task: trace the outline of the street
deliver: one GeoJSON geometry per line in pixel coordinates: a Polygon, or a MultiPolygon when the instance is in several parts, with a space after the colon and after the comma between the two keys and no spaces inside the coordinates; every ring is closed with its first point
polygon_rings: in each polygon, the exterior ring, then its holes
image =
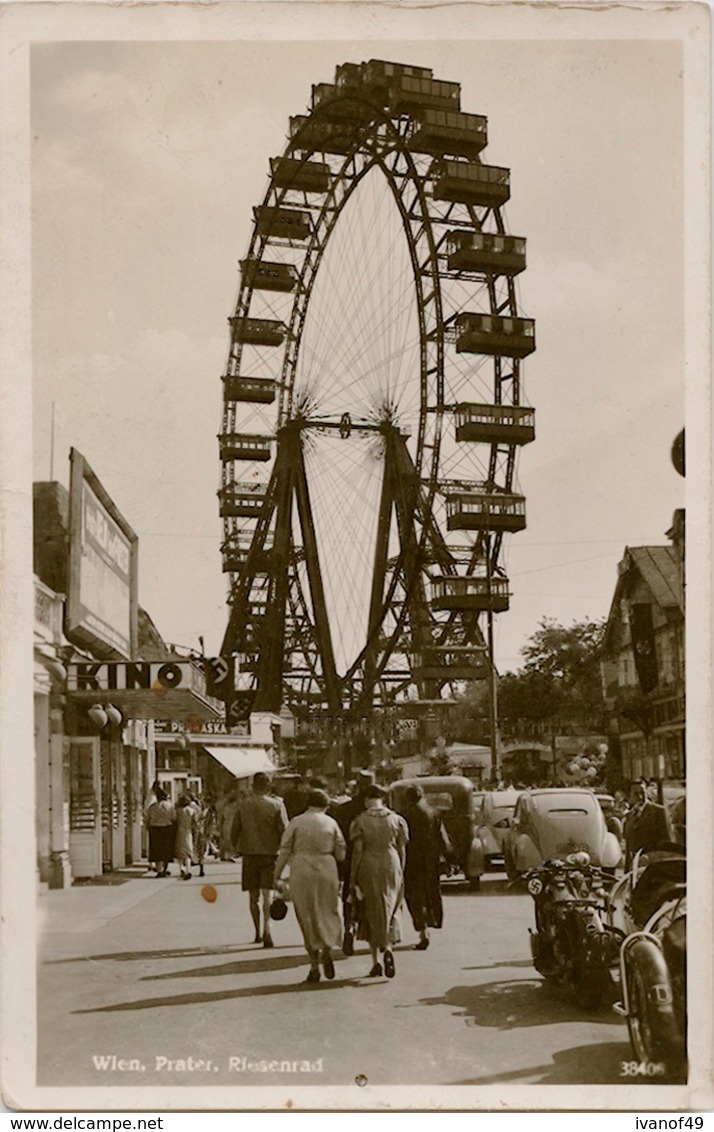
{"type": "Polygon", "coordinates": [[[348,1085],[360,1077],[375,1085],[601,1084],[622,1082],[622,1063],[632,1059],[626,1028],[608,1003],[594,1013],[581,1010],[564,988],[546,985],[531,965],[528,934],[533,906],[529,895],[508,888],[502,872],[487,874],[478,893],[456,880],[444,884],[445,923],[424,953],[411,950],[417,938],[406,913],[394,980],[366,978],[370,963],[366,944],[359,943],[354,957],[337,957],[335,981],[304,985],[308,965],[292,907],[285,920],[273,925],[274,950],[254,944],[247,897],[240,889],[240,864],[210,862],[204,880],[158,879],[135,868],[93,884],[41,894],[38,984],[38,1085],[144,1086],[149,1085],[348,1085]],[[204,884],[214,884],[218,898],[212,903],[201,896],[204,884]]]}

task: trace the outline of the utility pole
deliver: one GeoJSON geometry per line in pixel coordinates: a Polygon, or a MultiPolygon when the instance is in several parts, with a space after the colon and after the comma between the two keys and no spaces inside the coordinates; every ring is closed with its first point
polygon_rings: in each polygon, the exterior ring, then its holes
{"type": "Polygon", "coordinates": [[[501,767],[500,746],[500,733],[498,715],[497,682],[496,670],[493,647],[493,613],[490,609],[488,613],[487,634],[489,664],[488,677],[490,728],[490,736],[492,760],[492,775],[500,776],[501,767]]]}

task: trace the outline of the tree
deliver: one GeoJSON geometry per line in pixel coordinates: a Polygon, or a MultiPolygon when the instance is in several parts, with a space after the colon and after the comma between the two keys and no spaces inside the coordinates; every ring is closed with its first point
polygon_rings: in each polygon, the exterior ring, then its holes
{"type": "Polygon", "coordinates": [[[603,699],[599,660],[605,620],[573,622],[568,628],[544,617],[536,631],[520,651],[526,662],[520,672],[504,674],[499,683],[499,714],[504,731],[528,730],[531,738],[558,723],[562,727],[599,731],[603,724],[603,699]]]}
{"type": "Polygon", "coordinates": [[[540,736],[545,722],[558,713],[562,698],[553,679],[546,674],[534,670],[517,673],[507,673],[499,680],[498,697],[499,720],[510,730],[511,725],[515,725],[524,738],[536,738],[540,736]]]}
{"type": "Polygon", "coordinates": [[[460,696],[458,703],[449,708],[445,722],[445,733],[454,741],[486,745],[490,744],[489,696],[486,681],[481,680],[470,685],[467,692],[460,696]]]}
{"type": "Polygon", "coordinates": [[[567,628],[548,618],[544,618],[530,640],[521,650],[526,662],[524,666],[525,673],[537,673],[549,677],[565,698],[573,700],[576,696],[585,707],[597,712],[602,712],[603,701],[599,661],[606,620],[574,622],[567,628]]]}
{"type": "Polygon", "coordinates": [[[456,769],[454,762],[445,751],[435,751],[428,757],[427,773],[434,775],[449,775],[454,773],[456,769]]]}

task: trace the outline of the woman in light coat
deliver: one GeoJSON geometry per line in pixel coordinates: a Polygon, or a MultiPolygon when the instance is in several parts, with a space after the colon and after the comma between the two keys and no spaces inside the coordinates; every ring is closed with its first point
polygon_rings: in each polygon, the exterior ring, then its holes
{"type": "Polygon", "coordinates": [[[307,793],[308,809],[291,820],[282,838],[275,869],[275,884],[277,889],[286,866],[290,865],[290,894],[309,958],[310,968],[306,981],[311,984],[321,981],[320,961],[326,978],[331,980],[336,976],[331,952],[342,946],[342,925],[340,915],[340,885],[337,864],[345,859],[346,845],[337,822],[326,813],[330,800],[324,791],[315,788],[307,793]]]}
{"type": "Polygon", "coordinates": [[[388,792],[375,784],[365,791],[365,809],[352,823],[349,836],[353,845],[350,879],[350,891],[357,895],[361,894],[362,906],[359,937],[368,940],[372,957],[371,978],[385,974],[389,979],[396,973],[392,945],[400,940],[400,912],[404,894],[404,870],[409,832],[404,818],[387,808],[385,801],[388,792]],[[383,967],[379,960],[379,952],[383,953],[383,967]]]}

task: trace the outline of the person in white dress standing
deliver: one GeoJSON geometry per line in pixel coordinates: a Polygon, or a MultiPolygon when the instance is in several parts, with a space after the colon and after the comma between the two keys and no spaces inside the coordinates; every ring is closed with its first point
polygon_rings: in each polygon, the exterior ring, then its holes
{"type": "Polygon", "coordinates": [[[332,952],[342,946],[342,924],[340,914],[340,885],[337,864],[345,859],[346,843],[337,822],[325,812],[330,800],[323,790],[313,789],[307,795],[308,809],[290,821],[283,835],[275,867],[275,881],[278,886],[286,866],[290,865],[290,893],[310,962],[310,968],[306,981],[313,984],[321,981],[320,962],[327,979],[333,979],[335,974],[332,952]]]}
{"type": "Polygon", "coordinates": [[[176,833],[175,856],[180,866],[182,880],[191,880],[191,867],[194,851],[193,839],[194,821],[199,812],[199,808],[189,795],[184,794],[178,799],[176,814],[176,833]]]}

